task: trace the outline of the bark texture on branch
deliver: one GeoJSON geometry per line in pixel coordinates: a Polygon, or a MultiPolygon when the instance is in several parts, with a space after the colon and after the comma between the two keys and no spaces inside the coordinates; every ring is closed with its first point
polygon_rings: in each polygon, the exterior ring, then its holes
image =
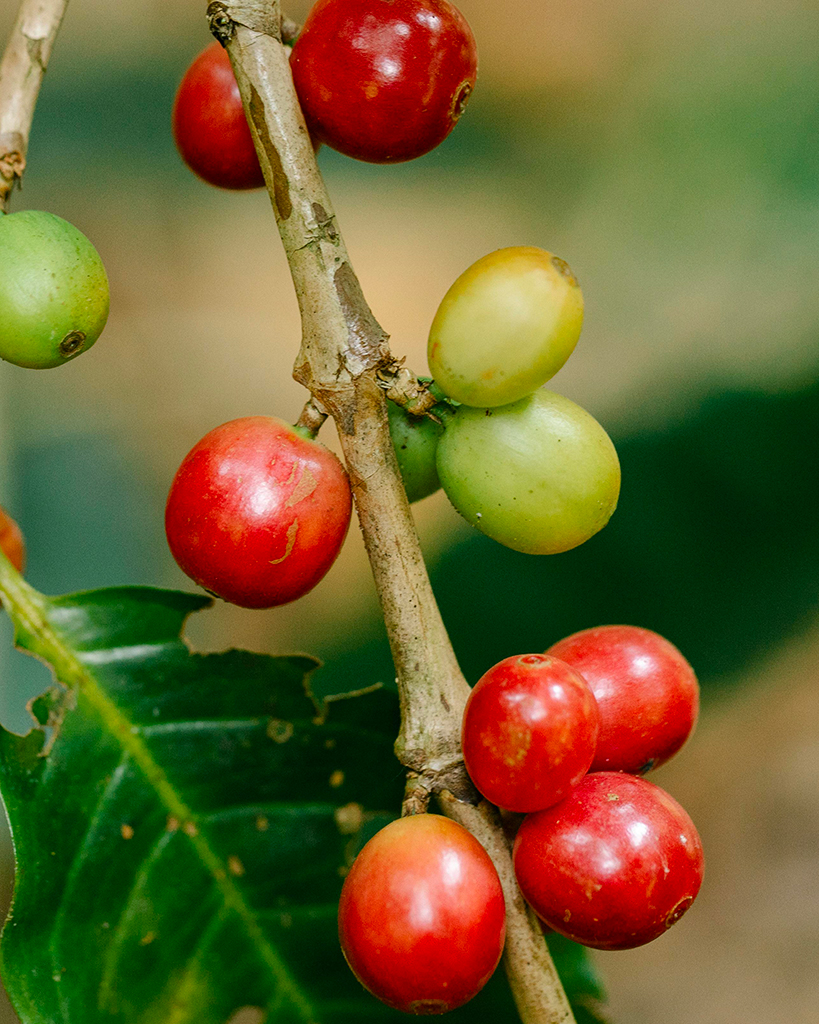
{"type": "Polygon", "coordinates": [[[7,212],[10,193],[22,178],[25,168],[29,137],[34,110],[56,36],[69,0],[23,0],[0,66],[0,210],[7,212]]]}
{"type": "Polygon", "coordinates": [[[460,747],[461,718],[469,689],[457,663],[433,593],[390,440],[384,387],[401,376],[400,363],[390,353],[387,336],[370,311],[350,262],[293,88],[286,48],[282,45],[280,4],[253,0],[217,0],[207,8],[212,30],[228,50],[242,96],[291,271],[301,313],[303,336],[294,374],[336,422],[353,489],[356,506],[388,632],[401,701],[402,725],[396,744],[396,756],[410,771],[412,782],[409,810],[423,810],[428,794],[446,792],[444,811],[474,832],[492,854],[507,893],[507,972],[523,1024],[569,1024],[574,1020],[538,925],[527,911],[515,883],[509,847],[498,819],[476,806],[478,798],[464,770],[460,747]]]}
{"type": "MultiPolygon", "coordinates": [[[[389,438],[384,393],[378,374],[393,364],[386,336],[366,303],[338,227],[293,88],[287,54],[278,37],[245,26],[258,23],[257,4],[212,3],[208,11],[220,37],[224,37],[244,99],[292,275],[301,312],[303,336],[294,374],[336,421],[390,639],[404,715],[396,749],[401,762],[421,772],[452,773],[447,782],[457,789],[463,772],[459,740],[460,718],[469,689],[457,664],[433,594],[389,438]]],[[[278,26],[278,16],[267,21],[278,26]]]]}

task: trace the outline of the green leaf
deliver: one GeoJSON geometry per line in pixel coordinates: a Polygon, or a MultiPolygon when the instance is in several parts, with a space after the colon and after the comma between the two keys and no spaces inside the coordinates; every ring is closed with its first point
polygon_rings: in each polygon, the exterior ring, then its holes
{"type": "MultiPolygon", "coordinates": [[[[4,572],[3,590],[20,646],[53,665],[59,682],[30,705],[37,725],[24,737],[0,728],[0,786],[12,829],[17,865],[15,901],[0,944],[0,963],[8,991],[23,1024],[92,1024],[96,1022],[225,1024],[241,1006],[259,1007],[262,1020],[286,1024],[330,1024],[404,1019],[365,993],[343,961],[336,936],[336,905],[343,876],[360,846],[398,812],[404,777],[391,749],[399,725],[396,695],[379,687],[314,703],[307,684],[318,663],[306,657],[275,658],[236,650],[210,655],[192,654],[180,636],[187,615],[210,604],[205,598],[144,588],[120,588],[48,600],[4,572]]],[[[454,1022],[518,1020],[502,970],[473,1002],[449,1016],[454,1022]]],[[[584,973],[574,959],[566,978],[584,973]]]]}
{"type": "Polygon", "coordinates": [[[24,737],[0,730],[0,783],[12,827],[18,870],[13,910],[0,947],[4,979],[23,1022],[167,1021],[223,1024],[241,1005],[260,1006],[276,1021],[327,1022],[379,1017],[379,1005],[363,991],[344,964],[335,935],[335,906],[343,872],[365,834],[392,818],[402,796],[402,774],[391,752],[398,719],[394,696],[374,692],[316,707],[305,684],[316,663],[307,657],[273,658],[237,651],[211,655],[193,655],[178,637],[186,616],[210,602],[199,597],[144,589],[121,589],[48,600],[31,593],[13,606],[19,644],[53,664],[69,689],[54,687],[32,706],[39,725],[24,737]]]}

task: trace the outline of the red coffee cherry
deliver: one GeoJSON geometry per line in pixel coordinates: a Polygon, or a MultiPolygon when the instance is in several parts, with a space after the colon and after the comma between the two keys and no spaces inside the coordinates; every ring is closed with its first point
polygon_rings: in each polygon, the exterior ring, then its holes
{"type": "Polygon", "coordinates": [[[454,1009],[475,996],[494,972],[502,952],[505,935],[505,906],[501,885],[491,860],[479,842],[462,826],[440,815],[420,814],[392,822],[366,844],[354,862],[343,886],[339,907],[339,937],[346,960],[361,984],[387,1005],[410,1014],[438,1014],[454,1009]]]}
{"type": "Polygon", "coordinates": [[[242,105],[242,101],[227,52],[215,41],[198,55],[185,73],[177,93],[172,114],[172,130],[177,147],[186,164],[203,180],[218,187],[240,190],[258,188],[264,185],[264,180],[242,105]]]}
{"type": "Polygon", "coordinates": [[[203,588],[239,606],[262,609],[283,604],[302,596],[319,582],[336,559],[347,532],[351,515],[351,493],[345,470],[332,452],[277,418],[258,416],[233,420],[211,431],[187,454],[171,486],[166,509],[166,533],[172,554],[184,572],[203,588]]]}
{"type": "Polygon", "coordinates": [[[22,533],[17,522],[0,506],[0,548],[18,572],[22,572],[25,564],[25,547],[22,533]]]}
{"type": "Polygon", "coordinates": [[[592,689],[600,709],[601,729],[592,771],[613,770],[641,774],[664,763],[681,748],[693,730],[698,716],[699,688],[692,668],[676,647],[656,633],[639,627],[614,625],[597,627],[576,633],[554,644],[547,653],[566,662],[582,675],[592,689]]]}
{"type": "Polygon", "coordinates": [[[407,161],[426,153],[442,142],[456,124],[474,87],[477,70],[477,50],[469,25],[459,11],[445,0],[318,0],[311,10],[293,49],[291,64],[294,83],[311,135],[350,157],[376,163],[407,161]]]}
{"type": "Polygon", "coordinates": [[[562,800],[584,777],[594,757],[599,729],[599,712],[590,688],[579,674],[560,660],[546,655],[532,654],[507,658],[490,669],[475,685],[466,704],[462,733],[463,756],[468,773],[483,797],[507,810],[521,812],[541,810],[562,800]]]}
{"type": "Polygon", "coordinates": [[[549,927],[579,943],[601,949],[623,949],[637,947],[662,935],[690,907],[700,888],[704,867],[703,852],[699,836],[687,813],[669,794],[646,780],[626,774],[607,772],[588,775],[561,804],[525,817],[513,845],[516,877],[526,900],[549,927]]]}

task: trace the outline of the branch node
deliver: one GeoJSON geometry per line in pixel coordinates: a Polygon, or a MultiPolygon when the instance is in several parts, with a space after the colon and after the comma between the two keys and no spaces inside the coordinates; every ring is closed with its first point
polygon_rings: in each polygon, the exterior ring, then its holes
{"type": "Polygon", "coordinates": [[[234,36],[236,26],[224,3],[215,0],[209,4],[206,14],[210,31],[224,48],[234,36]]]}
{"type": "Polygon", "coordinates": [[[232,40],[237,25],[246,28],[281,41],[282,29],[282,18],[278,3],[273,3],[269,0],[214,0],[208,5],[207,14],[212,33],[225,45],[232,40]]]}
{"type": "Polygon", "coordinates": [[[378,385],[383,388],[388,398],[405,409],[411,415],[420,417],[428,414],[431,409],[440,402],[430,389],[430,382],[419,378],[403,364],[406,360],[393,357],[386,364],[377,370],[378,385]]]}
{"type": "Polygon", "coordinates": [[[21,149],[12,149],[0,154],[0,176],[10,192],[14,187],[22,188],[22,179],[26,165],[26,159],[21,149]]]}

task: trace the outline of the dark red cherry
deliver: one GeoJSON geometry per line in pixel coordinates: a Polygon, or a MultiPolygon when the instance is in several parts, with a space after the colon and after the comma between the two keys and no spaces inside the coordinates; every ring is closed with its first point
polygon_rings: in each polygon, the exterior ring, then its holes
{"type": "Polygon", "coordinates": [[[264,185],[264,179],[244,112],[241,98],[227,52],[215,41],[198,55],[185,74],[179,87],[172,114],[173,135],[182,158],[197,175],[210,184],[227,189],[242,190],[258,188],[264,185]]]}
{"type": "Polygon", "coordinates": [[[474,87],[477,69],[477,53],[473,34],[461,12],[444,0],[320,0],[314,5],[295,44],[291,61],[295,86],[311,135],[346,155],[374,163],[401,162],[420,156],[440,144],[456,124],[474,87]]]}

